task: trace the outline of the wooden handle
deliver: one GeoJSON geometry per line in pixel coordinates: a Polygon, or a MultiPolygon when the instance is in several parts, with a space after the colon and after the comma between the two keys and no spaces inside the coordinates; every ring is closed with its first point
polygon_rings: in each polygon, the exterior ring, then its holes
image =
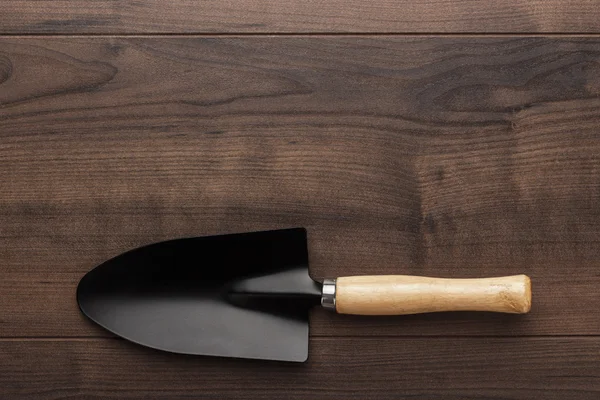
{"type": "Polygon", "coordinates": [[[528,313],[531,305],[531,286],[529,277],[524,275],[479,279],[449,279],[398,275],[396,276],[359,276],[338,278],[336,285],[336,309],[338,313],[362,315],[397,315],[449,311],[487,311],[509,313],[528,313]]]}

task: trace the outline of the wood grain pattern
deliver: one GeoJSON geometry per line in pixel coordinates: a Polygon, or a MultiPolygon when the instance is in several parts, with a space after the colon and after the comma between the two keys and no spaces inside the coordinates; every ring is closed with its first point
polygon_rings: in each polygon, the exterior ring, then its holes
{"type": "Polygon", "coordinates": [[[503,277],[460,279],[398,275],[374,275],[362,276],[338,277],[335,286],[335,308],[338,313],[358,315],[400,315],[455,311],[480,311],[524,314],[530,311],[532,294],[530,278],[525,275],[519,275],[503,277]]]}
{"type": "Polygon", "coordinates": [[[599,32],[600,26],[600,10],[595,0],[511,0],[499,2],[490,0],[483,1],[461,0],[454,1],[432,0],[423,1],[397,0],[352,1],[332,0],[309,2],[282,0],[275,2],[264,0],[233,0],[225,3],[218,1],[173,0],[169,1],[153,0],[138,1],[132,0],[70,0],[48,1],[13,0],[4,2],[0,16],[0,34],[74,34],[177,33],[272,33],[276,32],[311,33],[334,32],[407,33],[441,33],[472,32],[487,33],[599,32]]]}
{"type": "Polygon", "coordinates": [[[141,399],[178,398],[325,398],[564,399],[597,399],[599,390],[598,363],[600,260],[600,38],[580,38],[319,36],[301,37],[2,37],[0,45],[0,399],[116,398],[141,399]],[[356,275],[399,274],[463,278],[525,274],[532,277],[534,301],[530,315],[459,313],[397,317],[346,316],[315,309],[311,317],[311,359],[303,366],[174,356],[144,349],[113,338],[80,315],[74,299],[77,281],[96,264],[134,247],[169,238],[290,227],[308,227],[311,271],[315,278],[356,275]]]}
{"type": "Polygon", "coordinates": [[[535,399],[562,400],[566,394],[570,399],[585,400],[597,398],[600,394],[598,338],[460,338],[412,338],[362,339],[359,347],[354,339],[321,338],[311,341],[309,361],[305,364],[296,364],[181,356],[154,351],[121,340],[21,341],[0,341],[0,384],[5,398],[52,400],[68,398],[135,399],[239,398],[274,399],[278,398],[313,399],[317,396],[321,399],[387,399],[442,398],[452,400],[489,399],[500,400],[535,399]]]}
{"type": "Polygon", "coordinates": [[[72,297],[78,279],[94,265],[133,247],[169,238],[296,226],[309,228],[311,272],[315,278],[373,274],[403,274],[461,278],[528,273],[536,287],[533,313],[517,321],[473,315],[379,319],[340,318],[317,312],[313,318],[313,335],[482,335],[599,334],[600,318],[588,312],[600,305],[600,296],[593,295],[598,284],[599,249],[600,143],[598,139],[600,41],[595,39],[352,38],[326,38],[120,39],[116,38],[2,39],[0,46],[3,82],[0,87],[1,251],[3,266],[2,293],[9,294],[0,305],[0,336],[97,336],[102,332],[83,323],[72,297]]]}

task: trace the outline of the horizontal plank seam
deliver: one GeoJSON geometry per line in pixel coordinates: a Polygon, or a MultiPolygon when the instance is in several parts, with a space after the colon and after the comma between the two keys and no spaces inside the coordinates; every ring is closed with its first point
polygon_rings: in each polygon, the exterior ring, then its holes
{"type": "Polygon", "coordinates": [[[559,37],[563,38],[570,37],[600,37],[600,32],[545,32],[541,33],[533,32],[419,32],[378,32],[375,31],[371,32],[214,32],[210,33],[206,32],[177,32],[169,33],[159,32],[137,33],[119,32],[109,33],[79,33],[75,34],[63,33],[0,33],[0,37],[23,38],[64,37],[74,38],[83,37],[128,37],[132,38],[139,37],[251,37],[284,37],[307,36],[321,37],[368,36],[405,36],[426,37],[430,36],[441,37],[512,37],[516,36],[521,37],[559,37]]]}
{"type": "MultiPolygon", "coordinates": [[[[529,338],[536,339],[540,338],[557,339],[580,338],[600,338],[600,334],[559,334],[555,335],[542,334],[538,335],[320,335],[310,336],[310,339],[320,340],[325,339],[368,339],[372,340],[383,339],[425,339],[429,340],[452,339],[522,339],[529,338]]],[[[109,336],[16,336],[12,337],[0,337],[0,342],[37,341],[82,341],[127,340],[119,337],[109,336]]]]}
{"type": "Polygon", "coordinates": [[[558,334],[554,335],[550,334],[514,335],[476,335],[472,334],[464,335],[413,335],[395,335],[385,334],[383,335],[320,335],[310,336],[311,339],[336,338],[350,338],[373,339],[453,339],[475,339],[479,338],[484,339],[492,339],[496,338],[500,339],[507,338],[587,338],[600,338],[600,334],[558,334]]]}

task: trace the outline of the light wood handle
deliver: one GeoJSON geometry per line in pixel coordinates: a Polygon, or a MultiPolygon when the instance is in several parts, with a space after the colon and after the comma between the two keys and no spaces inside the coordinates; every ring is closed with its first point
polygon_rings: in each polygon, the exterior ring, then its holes
{"type": "Polygon", "coordinates": [[[362,315],[397,315],[449,311],[487,311],[509,313],[528,313],[531,305],[531,286],[529,277],[524,275],[479,279],[450,279],[395,275],[388,276],[359,276],[338,278],[336,285],[336,309],[338,313],[362,315]]]}

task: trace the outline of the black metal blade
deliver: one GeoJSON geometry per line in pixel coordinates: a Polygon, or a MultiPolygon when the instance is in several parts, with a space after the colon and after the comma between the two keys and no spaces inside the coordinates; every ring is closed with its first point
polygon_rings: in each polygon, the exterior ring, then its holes
{"type": "Polygon", "coordinates": [[[308,313],[311,306],[318,303],[321,286],[309,278],[306,232],[303,228],[292,229],[172,240],[143,247],[126,253],[102,264],[84,276],[78,287],[77,298],[82,312],[94,321],[110,331],[134,342],[154,348],[179,353],[305,362],[308,356],[308,313]]]}

